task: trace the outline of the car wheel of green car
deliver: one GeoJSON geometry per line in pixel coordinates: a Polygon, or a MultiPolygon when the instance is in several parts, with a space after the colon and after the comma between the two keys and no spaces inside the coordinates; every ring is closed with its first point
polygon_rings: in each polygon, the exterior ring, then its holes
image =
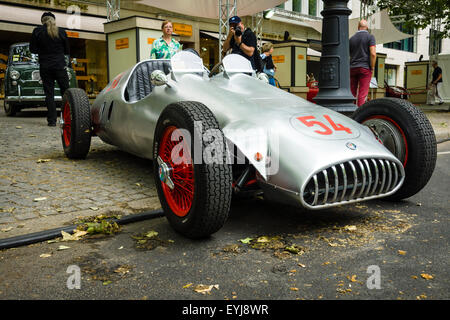
{"type": "Polygon", "coordinates": [[[18,106],[12,103],[8,102],[5,99],[4,101],[4,110],[6,115],[9,116],[15,116],[17,112],[21,111],[20,110],[18,106]]]}

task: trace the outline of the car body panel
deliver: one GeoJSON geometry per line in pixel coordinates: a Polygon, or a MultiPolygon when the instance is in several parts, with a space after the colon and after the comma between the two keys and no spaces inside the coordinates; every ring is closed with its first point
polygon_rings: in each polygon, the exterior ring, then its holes
{"type": "MultiPolygon", "coordinates": [[[[156,86],[150,94],[141,100],[131,103],[125,100],[127,85],[137,65],[116,77],[99,95],[92,107],[91,111],[95,133],[104,141],[141,157],[152,159],[153,138],[157,122],[161,113],[168,104],[183,101],[197,101],[205,105],[213,112],[227,140],[236,146],[256,169],[258,181],[267,192],[268,197],[314,209],[342,203],[360,200],[365,197],[338,200],[339,192],[337,187],[333,189],[326,180],[323,184],[326,191],[337,191],[329,196],[334,199],[335,203],[328,203],[325,195],[322,206],[315,200],[314,205],[301,198],[314,177],[326,171],[335,177],[330,179],[334,185],[338,185],[347,173],[336,174],[337,169],[341,168],[360,173],[364,180],[362,185],[360,180],[354,182],[355,189],[353,193],[360,193],[367,198],[374,198],[391,194],[400,188],[404,178],[403,166],[397,158],[378,141],[370,129],[343,115],[305,100],[261,81],[249,70],[224,70],[210,79],[205,72],[203,75],[173,71],[168,75],[167,85],[156,86]],[[390,175],[383,176],[383,181],[389,179],[391,187],[379,192],[369,190],[370,181],[365,191],[364,186],[369,179],[375,180],[375,169],[381,182],[381,169],[385,173],[384,160],[390,175]]],[[[238,59],[226,56],[225,62],[235,59],[240,63],[247,63],[238,59]]],[[[350,187],[352,181],[347,181],[350,187]]]]}

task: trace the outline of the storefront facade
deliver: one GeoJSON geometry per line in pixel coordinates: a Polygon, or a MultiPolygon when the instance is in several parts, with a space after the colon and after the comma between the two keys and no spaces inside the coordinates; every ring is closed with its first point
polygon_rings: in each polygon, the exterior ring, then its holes
{"type": "MultiPolygon", "coordinates": [[[[0,2],[0,12],[9,12],[0,16],[0,58],[7,56],[10,45],[19,42],[29,42],[33,29],[40,24],[40,18],[43,12],[50,11],[55,14],[58,27],[66,28],[69,39],[71,51],[71,58],[75,58],[76,62],[73,66],[77,74],[78,86],[84,89],[92,98],[107,85],[108,81],[115,75],[141,61],[149,58],[152,42],[161,36],[161,23],[165,20],[171,20],[174,25],[175,38],[183,44],[183,48],[193,48],[200,54],[206,67],[211,68],[219,62],[218,20],[186,16],[135,3],[121,3],[120,21],[108,22],[106,18],[106,1],[102,0],[76,1],[54,0],[7,0],[0,2]],[[115,59],[118,52],[122,56],[127,50],[126,59],[115,59]],[[108,68],[108,62],[114,59],[114,66],[108,68]],[[133,33],[129,32],[132,27],[133,33]]],[[[320,33],[310,27],[296,23],[288,23],[281,21],[264,19],[262,37],[264,41],[270,41],[274,43],[283,42],[285,35],[289,34],[288,42],[292,40],[305,42],[309,39],[320,40],[320,33]]],[[[243,22],[246,27],[254,28],[251,17],[243,17],[243,22]]],[[[0,75],[2,71],[2,63],[0,59],[0,75]]],[[[306,56],[304,61],[311,61],[306,56]]],[[[306,67],[304,72],[306,77],[306,67]]]]}

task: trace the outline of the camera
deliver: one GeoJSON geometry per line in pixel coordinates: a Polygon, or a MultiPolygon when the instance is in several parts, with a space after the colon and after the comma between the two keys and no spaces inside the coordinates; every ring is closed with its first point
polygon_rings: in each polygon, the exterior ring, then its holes
{"type": "Polygon", "coordinates": [[[242,35],[242,30],[240,26],[236,26],[235,29],[235,35],[239,37],[242,35]]]}

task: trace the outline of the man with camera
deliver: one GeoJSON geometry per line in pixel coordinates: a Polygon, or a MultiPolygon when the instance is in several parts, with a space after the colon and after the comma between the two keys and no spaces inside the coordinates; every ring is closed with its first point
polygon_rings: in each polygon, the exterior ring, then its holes
{"type": "Polygon", "coordinates": [[[230,31],[227,38],[223,44],[222,54],[224,55],[231,49],[231,53],[235,54],[239,54],[248,59],[251,63],[253,69],[256,70],[255,58],[254,56],[256,52],[257,42],[256,36],[253,31],[249,28],[245,29],[245,28],[241,20],[238,16],[234,16],[229,19],[230,31]]]}

